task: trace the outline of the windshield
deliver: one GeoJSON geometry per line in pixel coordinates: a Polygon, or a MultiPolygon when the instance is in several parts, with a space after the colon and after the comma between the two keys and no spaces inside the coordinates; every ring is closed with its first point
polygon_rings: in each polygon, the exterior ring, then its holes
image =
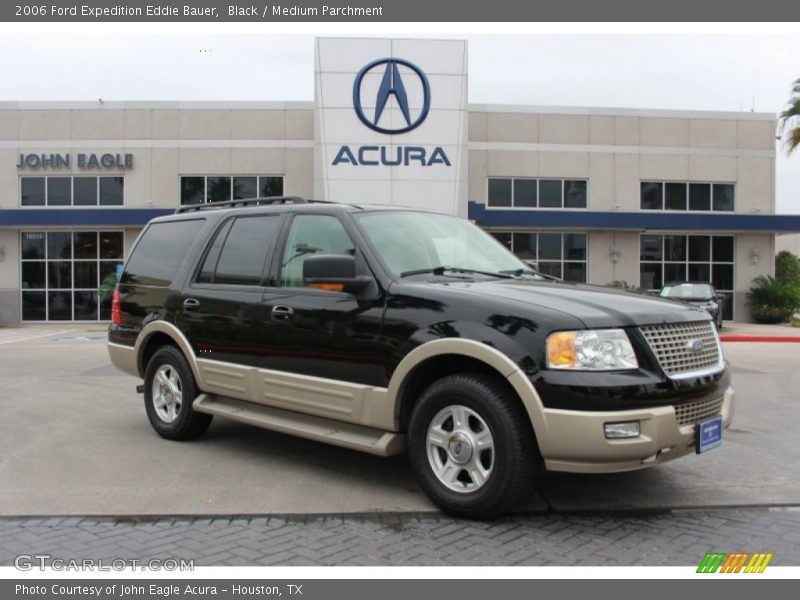
{"type": "Polygon", "coordinates": [[[530,268],[518,259],[495,239],[467,220],[434,213],[382,211],[363,213],[355,215],[363,232],[376,249],[386,265],[396,277],[417,271],[426,272],[442,267],[461,269],[474,272],[495,273],[531,272],[530,268]]]}
{"type": "Polygon", "coordinates": [[[713,296],[713,290],[709,284],[691,284],[687,283],[671,286],[665,286],[660,292],[660,296],[665,297],[683,300],[710,300],[713,296]]]}

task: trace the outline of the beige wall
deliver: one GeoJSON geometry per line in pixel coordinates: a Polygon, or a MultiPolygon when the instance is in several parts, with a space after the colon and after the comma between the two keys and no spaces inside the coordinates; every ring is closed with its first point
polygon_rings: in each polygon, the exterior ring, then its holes
{"type": "Polygon", "coordinates": [[[736,183],[736,213],[774,213],[774,119],[748,113],[712,114],[713,118],[698,116],[642,116],[578,114],[551,114],[532,112],[503,112],[502,106],[470,112],[470,200],[486,202],[486,178],[492,176],[547,177],[573,177],[589,179],[588,209],[635,211],[640,207],[640,181],[646,180],[736,183]],[[471,157],[478,152],[488,152],[488,159],[481,164],[471,157]]]}
{"type": "Polygon", "coordinates": [[[775,237],[776,245],[776,253],[785,250],[792,252],[796,255],[800,256],[800,234],[792,234],[788,235],[780,235],[775,237]]]}
{"type": "Polygon", "coordinates": [[[91,174],[125,175],[125,206],[139,208],[173,208],[179,204],[179,179],[181,175],[284,175],[286,194],[310,195],[313,190],[313,110],[302,103],[242,104],[240,108],[217,108],[212,102],[208,108],[196,108],[200,104],[159,103],[143,109],[136,102],[127,107],[118,102],[87,108],[88,104],[69,109],[38,109],[0,110],[0,208],[19,208],[18,176],[23,175],[91,174]],[[78,170],[74,155],[81,153],[133,153],[134,167],[128,170],[78,170]],[[73,164],[70,170],[16,170],[20,153],[72,153],[73,164]]]}

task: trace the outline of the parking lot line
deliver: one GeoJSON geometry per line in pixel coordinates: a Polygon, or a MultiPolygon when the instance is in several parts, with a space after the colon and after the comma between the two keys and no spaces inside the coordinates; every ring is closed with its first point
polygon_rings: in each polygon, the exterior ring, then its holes
{"type": "Polygon", "coordinates": [[[6,332],[0,331],[0,345],[26,341],[53,336],[58,335],[62,335],[76,330],[70,328],[69,330],[49,331],[36,334],[32,334],[22,331],[12,331],[6,332]]]}

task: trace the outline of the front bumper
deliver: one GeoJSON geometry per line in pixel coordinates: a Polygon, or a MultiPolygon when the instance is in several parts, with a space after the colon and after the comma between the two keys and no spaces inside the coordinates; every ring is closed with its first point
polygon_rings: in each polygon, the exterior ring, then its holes
{"type": "MultiPolygon", "coordinates": [[[[695,451],[695,423],[680,425],[673,405],[667,405],[635,410],[594,412],[545,408],[543,412],[545,431],[539,440],[541,452],[547,469],[553,471],[584,473],[610,473],[636,470],[671,460],[695,451]],[[641,434],[637,437],[629,439],[605,439],[603,426],[605,422],[640,421],[641,434]]],[[[731,424],[734,410],[734,389],[729,386],[724,392],[720,411],[725,429],[731,424]]]]}

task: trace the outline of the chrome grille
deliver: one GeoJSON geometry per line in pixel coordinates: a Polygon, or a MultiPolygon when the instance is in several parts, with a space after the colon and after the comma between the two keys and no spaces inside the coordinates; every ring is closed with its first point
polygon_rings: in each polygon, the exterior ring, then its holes
{"type": "Polygon", "coordinates": [[[697,423],[707,418],[720,415],[724,397],[722,393],[719,395],[681,403],[674,406],[677,420],[679,425],[684,425],[697,423]]]}
{"type": "Polygon", "coordinates": [[[640,329],[656,356],[664,372],[670,376],[680,376],[715,367],[720,363],[721,355],[720,346],[711,321],[680,323],[644,326],[640,329]],[[696,351],[691,348],[691,343],[700,340],[703,345],[702,350],[696,351]]]}

